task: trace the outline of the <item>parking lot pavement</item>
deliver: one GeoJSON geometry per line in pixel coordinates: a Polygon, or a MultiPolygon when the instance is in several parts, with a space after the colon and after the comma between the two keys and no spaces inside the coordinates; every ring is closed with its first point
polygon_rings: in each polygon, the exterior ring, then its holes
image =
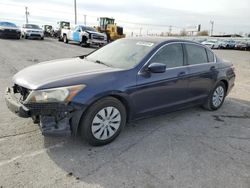
{"type": "Polygon", "coordinates": [[[235,87],[226,100],[222,108],[215,112],[208,112],[198,107],[131,123],[127,125],[120,136],[111,144],[101,147],[92,147],[83,142],[78,138],[43,137],[37,126],[32,124],[31,120],[19,118],[7,110],[4,100],[4,90],[11,82],[11,77],[19,70],[25,67],[42,61],[75,56],[88,53],[94,49],[82,48],[73,44],[64,44],[52,39],[45,39],[45,41],[31,40],[0,40],[0,135],[0,187],[116,187],[144,187],[148,188],[159,187],[193,187],[212,188],[221,187],[233,188],[237,187],[250,188],[250,52],[217,50],[218,55],[233,62],[236,68],[237,77],[235,87]]]}

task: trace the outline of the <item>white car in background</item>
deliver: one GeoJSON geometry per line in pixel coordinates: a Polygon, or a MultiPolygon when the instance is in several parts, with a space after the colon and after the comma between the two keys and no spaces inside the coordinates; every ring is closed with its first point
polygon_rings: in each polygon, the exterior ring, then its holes
{"type": "Polygon", "coordinates": [[[38,26],[39,25],[29,24],[24,24],[21,29],[21,33],[22,37],[26,39],[31,38],[37,38],[43,40],[44,38],[44,33],[43,29],[38,26]]]}
{"type": "Polygon", "coordinates": [[[220,44],[218,40],[208,40],[201,43],[202,44],[212,49],[219,49],[220,48],[220,44]]]}

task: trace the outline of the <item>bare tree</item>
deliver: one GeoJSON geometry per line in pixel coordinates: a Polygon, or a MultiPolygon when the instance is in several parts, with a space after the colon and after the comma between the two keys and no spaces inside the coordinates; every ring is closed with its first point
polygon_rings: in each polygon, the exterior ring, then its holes
{"type": "Polygon", "coordinates": [[[206,30],[202,31],[201,31],[197,33],[197,36],[209,36],[209,32],[206,30]]]}

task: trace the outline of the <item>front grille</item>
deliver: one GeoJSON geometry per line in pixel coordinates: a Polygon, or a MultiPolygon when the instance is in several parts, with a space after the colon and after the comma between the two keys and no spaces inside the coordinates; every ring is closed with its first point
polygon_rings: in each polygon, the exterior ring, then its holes
{"type": "Polygon", "coordinates": [[[38,34],[32,34],[29,36],[34,37],[40,37],[42,35],[38,34]]]}
{"type": "Polygon", "coordinates": [[[92,39],[100,40],[104,40],[104,36],[96,35],[92,35],[92,39]]]}
{"type": "Polygon", "coordinates": [[[20,35],[20,32],[15,30],[7,29],[3,29],[5,30],[0,30],[0,32],[1,36],[12,37],[17,37],[18,35],[19,33],[20,35]]]}
{"type": "Polygon", "coordinates": [[[18,33],[17,32],[16,30],[8,29],[7,29],[2,30],[7,33],[14,34],[18,33]]]}
{"type": "Polygon", "coordinates": [[[30,93],[30,90],[21,86],[20,86],[16,84],[15,84],[13,88],[14,93],[17,99],[19,99],[19,101],[25,101],[30,93]]]}

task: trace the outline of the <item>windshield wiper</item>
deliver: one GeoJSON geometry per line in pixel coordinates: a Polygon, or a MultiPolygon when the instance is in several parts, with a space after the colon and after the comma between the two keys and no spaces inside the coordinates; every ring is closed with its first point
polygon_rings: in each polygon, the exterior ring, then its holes
{"type": "Polygon", "coordinates": [[[109,67],[110,67],[110,66],[103,62],[99,60],[95,60],[94,62],[100,64],[105,65],[109,67]]]}
{"type": "Polygon", "coordinates": [[[111,66],[99,60],[95,60],[89,59],[86,57],[83,58],[88,61],[89,61],[100,64],[110,67],[111,67],[111,66]]]}

